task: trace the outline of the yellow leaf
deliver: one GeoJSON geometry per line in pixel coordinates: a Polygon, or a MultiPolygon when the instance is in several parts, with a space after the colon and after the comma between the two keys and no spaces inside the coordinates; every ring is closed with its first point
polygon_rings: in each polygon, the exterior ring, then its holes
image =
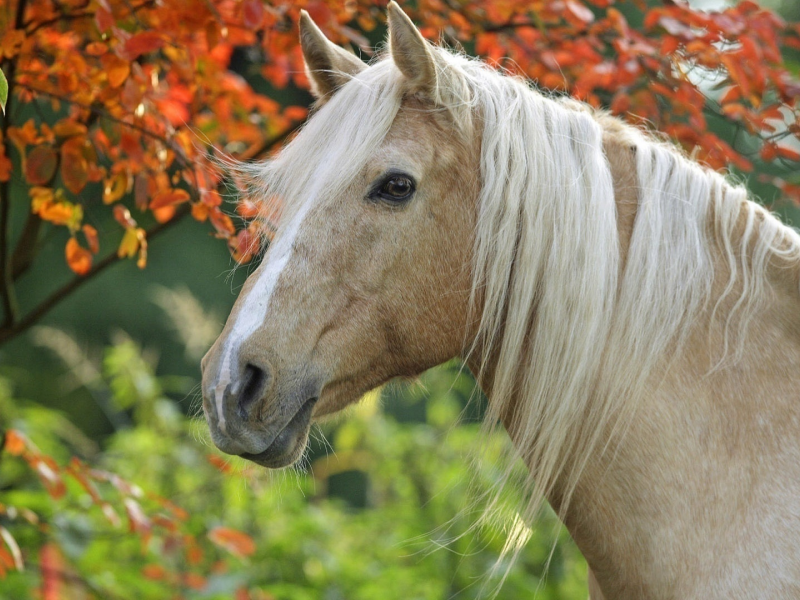
{"type": "Polygon", "coordinates": [[[125,233],[118,248],[117,254],[119,258],[128,257],[134,257],[139,249],[139,237],[137,233],[137,228],[131,227],[126,229],[125,233]]]}
{"type": "Polygon", "coordinates": [[[124,172],[120,172],[110,178],[106,179],[104,183],[103,200],[104,204],[111,204],[123,197],[127,190],[128,186],[128,175],[124,172]]]}

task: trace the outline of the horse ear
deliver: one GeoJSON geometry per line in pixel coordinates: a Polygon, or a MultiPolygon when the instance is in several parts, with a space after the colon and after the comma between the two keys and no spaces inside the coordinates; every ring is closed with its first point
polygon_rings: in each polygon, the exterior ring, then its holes
{"type": "Polygon", "coordinates": [[[313,95],[319,99],[329,95],[346,82],[354,75],[366,68],[365,63],[355,56],[329,41],[305,10],[301,10],[299,27],[300,33],[300,42],[313,95]]]}
{"type": "Polygon", "coordinates": [[[407,80],[412,91],[433,92],[436,88],[436,67],[433,54],[428,43],[424,38],[411,20],[394,0],[388,3],[388,18],[391,55],[396,65],[407,80]]]}

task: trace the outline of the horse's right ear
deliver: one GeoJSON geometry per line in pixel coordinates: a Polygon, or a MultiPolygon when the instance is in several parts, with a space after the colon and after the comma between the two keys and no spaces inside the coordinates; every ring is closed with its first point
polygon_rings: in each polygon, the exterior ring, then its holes
{"type": "Polygon", "coordinates": [[[328,40],[305,10],[301,10],[299,26],[300,32],[300,42],[313,95],[319,99],[326,97],[350,79],[354,75],[366,68],[366,64],[356,57],[328,40]]]}

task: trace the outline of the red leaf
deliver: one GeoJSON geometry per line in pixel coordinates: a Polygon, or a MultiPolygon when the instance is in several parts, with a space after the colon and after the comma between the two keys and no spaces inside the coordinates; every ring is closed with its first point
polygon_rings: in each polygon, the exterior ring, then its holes
{"type": "Polygon", "coordinates": [[[119,204],[114,207],[113,214],[116,221],[121,225],[126,228],[135,228],[137,225],[136,221],[132,218],[130,213],[128,209],[124,206],[119,204]]]}
{"type": "Polygon", "coordinates": [[[164,44],[164,39],[160,33],[153,31],[143,31],[132,36],[125,42],[124,46],[123,57],[131,61],[144,54],[160,49],[164,44]]]}
{"type": "Polygon", "coordinates": [[[47,543],[40,549],[39,554],[42,583],[42,600],[59,600],[63,598],[62,591],[62,575],[65,565],[60,551],[56,545],[52,543],[47,543]]]}
{"type": "Polygon", "coordinates": [[[797,162],[800,162],[800,152],[795,149],[787,147],[788,146],[776,145],[776,151],[778,156],[785,159],[797,162]]]}
{"type": "Polygon", "coordinates": [[[94,254],[97,254],[99,250],[99,243],[97,231],[94,227],[88,224],[84,224],[82,227],[82,230],[89,246],[90,251],[94,254]]]}
{"type": "Polygon", "coordinates": [[[264,18],[265,11],[261,0],[245,0],[242,7],[243,23],[246,28],[251,29],[257,29],[262,25],[264,18]]]}
{"type": "Polygon", "coordinates": [[[760,154],[761,158],[765,161],[769,162],[774,160],[777,156],[777,146],[772,142],[766,142],[761,149],[760,154]]]}
{"type": "Polygon", "coordinates": [[[255,543],[249,535],[237,530],[225,527],[217,527],[208,532],[208,538],[216,545],[239,557],[244,557],[252,555],[256,549],[255,543]]]}
{"type": "Polygon", "coordinates": [[[660,51],[662,55],[666,56],[670,55],[678,49],[680,41],[677,37],[669,36],[664,36],[661,46],[660,51]]]}
{"type": "Polygon", "coordinates": [[[63,143],[61,149],[61,174],[65,187],[74,194],[78,194],[85,186],[88,180],[88,174],[89,164],[86,157],[85,138],[79,137],[72,137],[63,143]]]}
{"type": "Polygon", "coordinates": [[[25,174],[27,181],[33,185],[45,185],[51,180],[55,172],[57,165],[57,155],[51,146],[47,145],[36,146],[28,155],[26,161],[25,174]]]}
{"type": "Polygon", "coordinates": [[[112,13],[107,9],[103,7],[98,7],[95,13],[95,23],[100,32],[104,32],[110,29],[115,23],[112,13]]]}

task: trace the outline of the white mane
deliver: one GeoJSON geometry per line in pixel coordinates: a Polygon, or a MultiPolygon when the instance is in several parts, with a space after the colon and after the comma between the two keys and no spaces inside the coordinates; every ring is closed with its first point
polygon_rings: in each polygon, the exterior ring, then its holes
{"type": "MultiPolygon", "coordinates": [[[[800,261],[800,238],[718,174],[702,167],[632,127],[624,126],[630,145],[635,148],[639,201],[630,245],[623,264],[612,175],[604,150],[602,122],[588,109],[546,97],[520,80],[497,72],[483,64],[432,46],[438,70],[434,102],[452,113],[462,135],[481,135],[481,192],[478,200],[474,252],[473,306],[479,307],[480,332],[470,351],[497,363],[489,399],[489,428],[504,420],[530,473],[525,490],[534,497],[525,516],[530,517],[558,482],[563,512],[588,459],[598,451],[602,434],[627,422],[652,375],[668,367],[703,314],[718,312],[726,326],[736,323],[736,343],[767,292],[766,268],[773,254],[795,262],[800,261]],[[716,274],[712,250],[722,255],[728,277],[721,296],[711,297],[716,274]],[[731,294],[738,295],[733,302],[723,303],[731,294]]],[[[307,190],[311,179],[327,186],[345,186],[384,139],[403,100],[402,76],[389,58],[361,72],[338,91],[275,160],[265,164],[234,167],[269,194],[291,199],[307,190]]]]}
{"type": "Polygon", "coordinates": [[[559,481],[560,510],[564,512],[585,464],[596,451],[603,433],[626,425],[656,368],[661,375],[682,348],[701,315],[711,313],[722,319],[725,344],[710,360],[720,363],[728,353],[728,331],[734,324],[736,345],[741,350],[746,326],[769,292],[765,274],[771,255],[796,263],[800,260],[800,237],[747,197],[745,189],[731,186],[722,176],[687,159],[669,145],[656,142],[637,129],[615,122],[636,154],[637,212],[623,271],[614,184],[603,144],[603,120],[582,104],[547,98],[519,79],[503,75],[479,63],[436,48],[443,99],[447,89],[468,90],[468,99],[452,108],[458,119],[473,124],[481,138],[481,189],[474,250],[473,302],[480,310],[480,333],[471,351],[480,353],[482,365],[497,360],[489,401],[489,428],[502,421],[510,428],[516,450],[529,469],[526,492],[533,492],[528,518],[559,481]],[[711,297],[716,275],[712,251],[718,246],[729,275],[721,296],[711,297]],[[731,309],[720,310],[728,297],[738,293],[731,309]]]}

